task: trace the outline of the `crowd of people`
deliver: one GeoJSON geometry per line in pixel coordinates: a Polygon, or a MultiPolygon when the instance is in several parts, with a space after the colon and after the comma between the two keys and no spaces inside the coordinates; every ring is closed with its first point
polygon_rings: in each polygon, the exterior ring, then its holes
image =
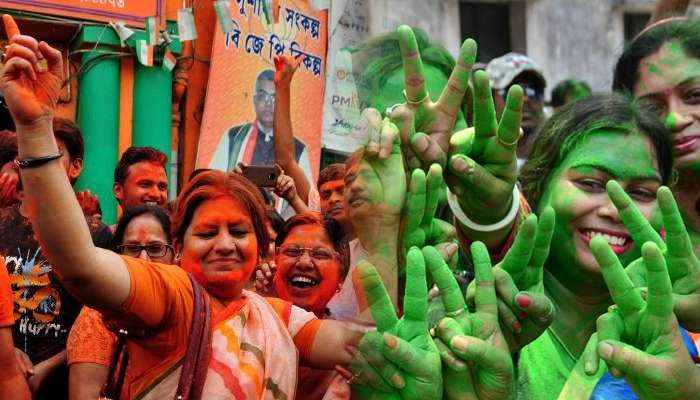
{"type": "Polygon", "coordinates": [[[167,155],[147,146],[126,149],[114,172],[113,193],[123,211],[115,227],[103,224],[98,199],[88,190],[77,193],[72,188],[83,168],[83,139],[78,125],[54,115],[64,75],[61,52],[20,32],[11,15],[2,16],[8,40],[0,86],[16,130],[0,132],[0,306],[0,399],[294,399],[400,398],[405,399],[700,399],[700,368],[694,333],[700,329],[700,21],[682,16],[658,20],[634,38],[617,61],[611,93],[592,94],[585,82],[565,81],[553,91],[554,115],[544,117],[544,77],[529,57],[512,53],[481,66],[476,63],[477,42],[465,40],[456,61],[422,32],[406,26],[359,44],[354,50],[363,67],[357,85],[365,105],[360,122],[368,141],[342,164],[325,166],[314,185],[296,156],[290,111],[291,84],[299,61],[284,56],[275,59],[275,102],[271,156],[278,161],[280,173],[273,192],[294,210],[293,217],[281,218],[274,196],[246,179],[239,171],[195,170],[175,199],[168,199],[167,155]]]}

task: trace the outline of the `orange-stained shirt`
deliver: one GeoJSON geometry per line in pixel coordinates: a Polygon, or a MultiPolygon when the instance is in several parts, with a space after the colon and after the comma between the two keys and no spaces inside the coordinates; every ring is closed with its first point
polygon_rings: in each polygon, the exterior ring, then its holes
{"type": "MultiPolygon", "coordinates": [[[[131,257],[123,256],[130,275],[131,290],[120,311],[108,317],[131,332],[145,331],[142,337],[133,337],[128,341],[129,360],[129,375],[135,379],[157,377],[184,355],[189,336],[193,309],[193,299],[191,283],[186,272],[177,266],[149,262],[131,257]]],[[[308,359],[320,321],[314,315],[280,299],[265,298],[286,327],[299,352],[300,362],[308,359]]],[[[212,301],[212,320],[216,320],[217,313],[225,311],[217,302],[212,301]]],[[[128,375],[124,387],[126,391],[130,383],[128,375]]]]}

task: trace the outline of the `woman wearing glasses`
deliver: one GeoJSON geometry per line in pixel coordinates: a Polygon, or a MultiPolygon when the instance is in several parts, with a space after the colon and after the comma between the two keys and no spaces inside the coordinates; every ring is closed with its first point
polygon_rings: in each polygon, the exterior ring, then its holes
{"type": "MultiPolygon", "coordinates": [[[[110,365],[115,356],[115,350],[118,338],[105,324],[101,313],[89,307],[83,308],[71,330],[67,344],[67,355],[70,372],[70,399],[98,398],[107,380],[110,365]]],[[[150,261],[173,265],[174,253],[171,243],[171,227],[170,216],[161,208],[149,205],[140,205],[126,210],[116,227],[113,244],[118,253],[150,261]]]]}

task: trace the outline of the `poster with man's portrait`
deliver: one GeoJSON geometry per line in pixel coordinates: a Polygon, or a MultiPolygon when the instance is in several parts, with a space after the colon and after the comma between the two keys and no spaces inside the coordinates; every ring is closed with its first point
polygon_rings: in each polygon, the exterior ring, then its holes
{"type": "Polygon", "coordinates": [[[275,55],[288,55],[301,60],[291,84],[291,114],[295,143],[294,150],[296,160],[305,171],[310,182],[315,184],[320,160],[321,132],[327,36],[327,11],[314,11],[306,0],[279,0],[278,21],[274,21],[270,0],[231,0],[231,14],[235,30],[225,34],[218,25],[213,43],[209,82],[202,123],[196,166],[231,171],[240,163],[248,165],[273,165],[275,161],[273,142],[273,122],[275,101],[274,60],[275,55]]]}

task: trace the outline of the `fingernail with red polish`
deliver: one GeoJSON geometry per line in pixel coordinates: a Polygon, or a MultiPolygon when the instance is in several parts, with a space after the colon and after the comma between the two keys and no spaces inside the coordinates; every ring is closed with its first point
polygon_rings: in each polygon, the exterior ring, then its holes
{"type": "Polygon", "coordinates": [[[516,296],[516,300],[518,304],[521,308],[527,308],[529,307],[531,303],[531,299],[527,296],[522,294],[520,294],[516,296]]]}
{"type": "Polygon", "coordinates": [[[516,321],[513,325],[514,332],[516,333],[520,333],[521,331],[521,325],[517,322],[516,321]]]}
{"type": "Polygon", "coordinates": [[[393,349],[395,349],[397,347],[398,343],[395,337],[390,334],[386,333],[384,333],[384,341],[387,346],[393,349]]]}

